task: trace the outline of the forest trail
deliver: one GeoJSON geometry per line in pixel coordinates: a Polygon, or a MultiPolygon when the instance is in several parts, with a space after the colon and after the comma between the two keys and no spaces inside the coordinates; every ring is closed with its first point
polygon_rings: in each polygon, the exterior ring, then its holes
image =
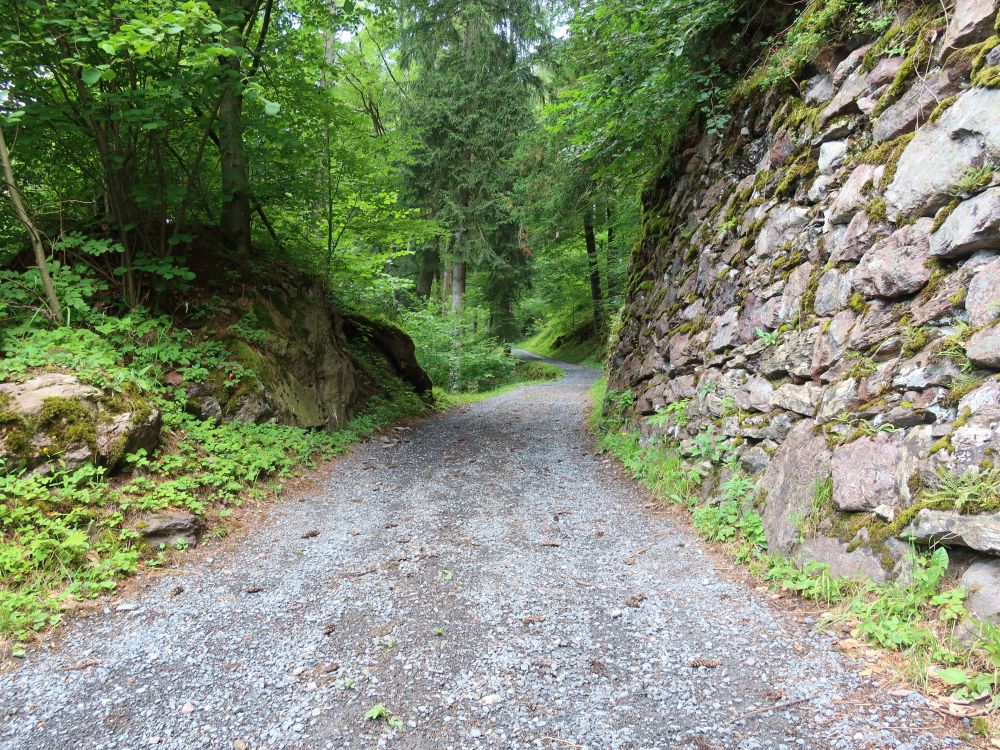
{"type": "Polygon", "coordinates": [[[807,621],[775,611],[761,595],[719,575],[700,541],[648,506],[651,501],[595,450],[584,424],[588,388],[598,371],[565,364],[566,377],[559,382],[523,387],[370,441],[334,465],[323,489],[272,508],[265,523],[238,543],[202,551],[177,574],[164,576],[111,611],[69,624],[57,646],[33,650],[22,667],[0,676],[0,748],[37,750],[62,748],[643,748],[717,750],[736,748],[940,748],[957,746],[919,696],[892,697],[857,676],[863,666],[832,650],[832,637],[810,633],[807,621]],[[366,713],[381,703],[386,717],[366,721],[366,713]]]}

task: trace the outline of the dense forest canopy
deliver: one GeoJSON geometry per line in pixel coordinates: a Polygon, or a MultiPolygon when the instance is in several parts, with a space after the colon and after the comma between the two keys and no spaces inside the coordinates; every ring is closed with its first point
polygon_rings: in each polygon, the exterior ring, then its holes
{"type": "Polygon", "coordinates": [[[822,39],[872,30],[894,12],[893,4],[839,0],[798,4],[622,0],[362,3],[321,0],[156,0],[107,2],[14,0],[0,4],[0,105],[6,197],[0,219],[2,345],[8,352],[39,332],[39,312],[54,326],[98,325],[110,314],[176,315],[188,286],[248,264],[290,263],[321,279],[338,305],[400,321],[419,338],[426,327],[442,325],[469,340],[576,336],[600,347],[622,302],[627,260],[640,230],[641,186],[671,170],[671,155],[698,125],[720,133],[729,127],[734,98],[799,78],[822,39]]]}

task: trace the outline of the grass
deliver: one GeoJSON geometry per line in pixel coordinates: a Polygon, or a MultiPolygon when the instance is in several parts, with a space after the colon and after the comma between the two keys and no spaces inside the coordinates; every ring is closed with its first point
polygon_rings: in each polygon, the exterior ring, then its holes
{"type": "Polygon", "coordinates": [[[116,590],[118,580],[142,569],[162,565],[168,550],[149,548],[137,530],[145,514],[171,508],[186,510],[205,520],[210,538],[224,536],[222,520],[235,508],[252,501],[278,498],[285,481],[316,462],[345,452],[349,446],[406,417],[426,413],[427,403],[400,385],[385,395],[371,398],[364,410],[335,432],[322,432],[284,425],[202,421],[184,412],[182,403],[161,396],[155,405],[163,412],[168,445],[153,457],[141,451],[126,458],[131,471],[111,482],[102,468],[86,465],[73,471],[59,470],[46,474],[19,472],[0,473],[0,654],[5,646],[13,656],[23,655],[22,643],[33,639],[36,633],[59,624],[64,611],[80,601],[116,590]]]}
{"type": "MultiPolygon", "coordinates": [[[[715,444],[711,450],[698,447],[696,439],[683,450],[681,445],[660,437],[643,440],[629,425],[629,410],[635,399],[630,392],[608,391],[606,379],[600,379],[589,392],[594,406],[587,422],[596,435],[602,450],[615,456],[635,479],[665,502],[681,505],[690,512],[695,530],[707,540],[721,543],[724,551],[773,588],[788,591],[828,609],[820,619],[820,626],[845,625],[855,638],[900,654],[916,684],[949,692],[958,700],[989,696],[995,708],[1000,708],[1000,630],[987,622],[972,621],[975,642],[967,647],[952,637],[958,624],[969,617],[964,605],[966,592],[947,583],[948,554],[943,547],[921,555],[912,550],[913,569],[909,580],[883,583],[835,577],[828,566],[817,562],[799,563],[785,556],[769,553],[757,510],[767,499],[729,456],[729,446],[708,433],[698,435],[704,445],[715,444]],[[703,478],[716,477],[712,497],[703,498],[703,478]]],[[[921,504],[987,510],[1000,500],[1000,470],[991,469],[981,473],[946,478],[920,495],[921,504]]],[[[832,485],[828,477],[815,485],[809,514],[798,520],[800,532],[815,533],[830,509],[832,485]]]]}
{"type": "Polygon", "coordinates": [[[526,350],[539,355],[566,362],[602,368],[604,355],[602,343],[594,333],[591,320],[575,326],[565,321],[554,319],[549,321],[532,336],[515,345],[514,348],[526,350]]]}
{"type": "Polygon", "coordinates": [[[513,381],[481,392],[450,393],[441,389],[434,388],[434,397],[439,409],[445,410],[454,406],[467,405],[498,396],[516,389],[530,383],[556,381],[564,377],[564,372],[561,368],[545,362],[531,361],[520,361],[514,370],[513,381]]]}

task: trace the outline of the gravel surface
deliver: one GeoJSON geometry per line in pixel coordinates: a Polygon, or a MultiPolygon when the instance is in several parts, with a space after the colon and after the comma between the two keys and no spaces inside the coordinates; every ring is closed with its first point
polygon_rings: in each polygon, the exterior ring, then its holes
{"type": "Polygon", "coordinates": [[[567,365],[563,381],[519,389],[371,441],[334,465],[321,492],[276,506],[244,540],[164,578],[106,612],[68,625],[58,645],[30,650],[24,665],[0,677],[0,748],[466,748],[742,748],[955,748],[920,696],[892,697],[859,677],[860,664],[832,650],[830,639],[772,608],[761,596],[719,575],[697,539],[646,507],[650,500],[595,452],[582,422],[594,370],[567,365]],[[384,704],[386,718],[368,722],[365,712],[384,704]]]}

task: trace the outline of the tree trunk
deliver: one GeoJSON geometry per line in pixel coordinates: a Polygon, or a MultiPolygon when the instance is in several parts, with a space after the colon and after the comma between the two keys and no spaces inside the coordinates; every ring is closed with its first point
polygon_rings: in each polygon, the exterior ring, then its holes
{"type": "Polygon", "coordinates": [[[584,229],[586,249],[588,261],[593,311],[593,321],[595,332],[601,328],[601,306],[602,296],[599,263],[594,230],[592,209],[588,207],[584,215],[584,229]]]}
{"type": "MultiPolygon", "coordinates": [[[[236,56],[229,56],[220,60],[223,87],[218,119],[220,160],[223,203],[220,219],[220,230],[227,245],[241,255],[248,254],[250,249],[251,213],[248,166],[243,135],[242,113],[243,101],[240,62],[236,56]]],[[[231,43],[235,48],[240,42],[231,39],[231,43]]]]}
{"type": "Polygon", "coordinates": [[[613,260],[614,232],[611,220],[612,216],[610,205],[605,208],[605,217],[607,225],[607,236],[605,258],[605,276],[606,296],[610,298],[615,294],[612,284],[613,284],[611,271],[613,260]]]}
{"type": "Polygon", "coordinates": [[[443,265],[441,276],[440,294],[439,303],[440,308],[443,314],[447,310],[450,305],[453,274],[452,262],[446,261],[443,265]]]}
{"type": "Polygon", "coordinates": [[[461,311],[463,304],[466,282],[466,263],[463,261],[456,261],[453,266],[452,271],[451,298],[451,309],[453,313],[457,313],[461,311]]]}
{"type": "Polygon", "coordinates": [[[18,219],[25,227],[29,235],[42,283],[50,315],[54,320],[60,323],[64,322],[62,310],[48,269],[44,247],[40,233],[28,214],[22,202],[19,191],[16,185],[8,151],[2,130],[0,128],[0,161],[8,194],[18,219]]]}
{"type": "Polygon", "coordinates": [[[432,292],[434,279],[437,274],[439,266],[439,253],[436,245],[433,247],[424,249],[420,256],[420,269],[417,281],[416,290],[418,295],[424,300],[429,299],[432,292]]]}

